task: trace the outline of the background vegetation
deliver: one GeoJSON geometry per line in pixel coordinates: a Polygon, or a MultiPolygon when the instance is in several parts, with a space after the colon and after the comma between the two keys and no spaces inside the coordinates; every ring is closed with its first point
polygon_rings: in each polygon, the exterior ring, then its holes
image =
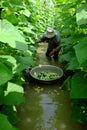
{"type": "MultiPolygon", "coordinates": [[[[87,99],[87,88],[86,84],[87,78],[87,58],[86,53],[87,47],[86,49],[87,43],[87,6],[87,2],[82,0],[78,1],[79,0],[75,1],[73,0],[73,4],[71,1],[69,1],[65,4],[64,2],[60,3],[59,4],[56,0],[56,8],[60,7],[59,15],[57,19],[59,19],[61,27],[62,28],[60,28],[62,36],[62,41],[63,53],[61,57],[61,60],[65,62],[65,64],[66,64],[64,68],[66,77],[67,77],[63,85],[63,89],[68,89],[70,92],[70,97],[72,100],[72,115],[71,117],[72,119],[82,123],[87,123],[87,116],[86,118],[87,112],[87,107],[86,103],[87,99]]],[[[59,25],[58,26],[59,28],[59,25]]]]}
{"type": "Polygon", "coordinates": [[[17,116],[17,111],[15,106],[19,105],[19,104],[24,102],[24,91],[22,86],[25,81],[22,71],[29,66],[35,66],[34,58],[35,60],[35,53],[38,46],[35,43],[35,41],[48,26],[51,26],[55,28],[60,31],[62,39],[61,45],[64,53],[60,57],[60,61],[65,63],[64,69],[65,75],[65,81],[62,88],[66,90],[69,90],[72,103],[72,114],[71,118],[81,123],[87,123],[87,103],[86,105],[87,97],[87,57],[86,53],[87,47],[87,4],[86,0],[72,0],[72,2],[69,0],[39,0],[34,1],[30,0],[2,0],[0,3],[0,59],[0,76],[1,74],[0,81],[0,129],[13,130],[17,130],[14,126],[19,120],[17,116]]]}

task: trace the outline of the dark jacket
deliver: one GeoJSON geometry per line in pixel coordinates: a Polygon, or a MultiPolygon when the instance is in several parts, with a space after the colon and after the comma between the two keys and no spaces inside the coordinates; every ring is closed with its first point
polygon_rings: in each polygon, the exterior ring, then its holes
{"type": "Polygon", "coordinates": [[[44,42],[45,40],[48,44],[48,46],[47,50],[51,50],[50,51],[54,49],[57,51],[58,51],[60,44],[61,38],[59,32],[55,30],[55,36],[51,38],[47,38],[45,35],[45,32],[43,35],[40,39],[39,42],[44,42]]]}

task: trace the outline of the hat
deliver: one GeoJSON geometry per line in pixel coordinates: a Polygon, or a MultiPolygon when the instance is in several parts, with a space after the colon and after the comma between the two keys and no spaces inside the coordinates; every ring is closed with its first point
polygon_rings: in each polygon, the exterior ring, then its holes
{"type": "Polygon", "coordinates": [[[45,37],[50,38],[54,37],[56,34],[55,35],[55,30],[53,28],[49,27],[49,29],[48,27],[45,33],[45,37]]]}

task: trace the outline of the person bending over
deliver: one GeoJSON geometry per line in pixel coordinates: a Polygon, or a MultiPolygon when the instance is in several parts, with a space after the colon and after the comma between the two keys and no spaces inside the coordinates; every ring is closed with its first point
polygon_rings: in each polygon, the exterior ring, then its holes
{"type": "Polygon", "coordinates": [[[54,59],[57,59],[58,58],[58,54],[61,48],[60,43],[61,40],[59,31],[56,30],[50,27],[47,28],[47,29],[39,40],[36,41],[37,43],[46,42],[48,43],[47,51],[46,52],[46,56],[49,57],[53,56],[54,59]]]}

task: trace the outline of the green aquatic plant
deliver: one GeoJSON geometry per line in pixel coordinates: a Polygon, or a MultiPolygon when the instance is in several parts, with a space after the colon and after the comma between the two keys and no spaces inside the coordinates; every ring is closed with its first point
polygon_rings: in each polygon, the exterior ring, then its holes
{"type": "Polygon", "coordinates": [[[60,76],[56,73],[52,72],[45,72],[43,71],[39,73],[35,73],[34,76],[36,78],[42,80],[49,80],[56,79],[60,76]]]}

